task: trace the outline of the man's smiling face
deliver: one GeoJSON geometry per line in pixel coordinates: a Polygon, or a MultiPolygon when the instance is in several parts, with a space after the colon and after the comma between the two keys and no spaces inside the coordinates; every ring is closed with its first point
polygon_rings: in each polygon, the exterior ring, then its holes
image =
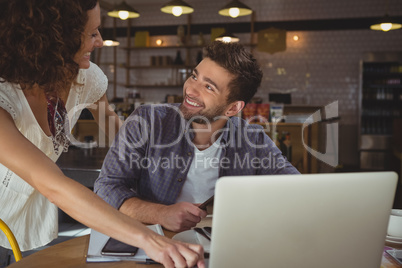
{"type": "Polygon", "coordinates": [[[180,105],[180,109],[183,114],[185,119],[188,120],[197,117],[194,122],[203,124],[214,121],[215,117],[224,115],[227,108],[228,108],[227,97],[230,91],[228,86],[233,77],[233,75],[213,61],[206,57],[193,71],[191,75],[184,84],[183,89],[183,95],[184,99],[182,104],[180,105]]]}

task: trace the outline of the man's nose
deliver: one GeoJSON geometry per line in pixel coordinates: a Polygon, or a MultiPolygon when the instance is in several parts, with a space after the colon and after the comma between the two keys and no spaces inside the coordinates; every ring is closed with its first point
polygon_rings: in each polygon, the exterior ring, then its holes
{"type": "Polygon", "coordinates": [[[195,81],[191,79],[191,76],[187,81],[188,84],[187,85],[186,94],[192,96],[199,96],[201,88],[201,85],[195,81]]]}

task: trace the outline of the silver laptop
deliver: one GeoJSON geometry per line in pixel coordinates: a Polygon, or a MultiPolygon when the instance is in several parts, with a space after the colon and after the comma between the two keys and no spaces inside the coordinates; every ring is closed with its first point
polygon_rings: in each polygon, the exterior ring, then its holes
{"type": "Polygon", "coordinates": [[[316,267],[337,268],[351,267],[356,268],[380,268],[388,221],[393,202],[397,181],[397,174],[393,172],[371,172],[369,173],[341,173],[325,174],[221,177],[216,184],[214,209],[212,224],[212,240],[210,253],[209,268],[219,268],[232,267],[246,268],[273,267],[277,268],[284,267],[312,268],[316,267]]]}

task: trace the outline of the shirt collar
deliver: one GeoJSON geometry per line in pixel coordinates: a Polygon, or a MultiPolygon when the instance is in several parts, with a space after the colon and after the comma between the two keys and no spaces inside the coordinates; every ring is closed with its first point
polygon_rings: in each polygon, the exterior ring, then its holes
{"type": "MultiPolygon", "coordinates": [[[[237,130],[241,120],[239,117],[231,117],[226,123],[224,127],[222,128],[221,133],[221,139],[220,144],[225,146],[223,147],[229,146],[230,142],[235,142],[235,138],[234,137],[236,134],[236,130],[237,130]]],[[[185,120],[186,124],[185,133],[190,136],[189,137],[190,140],[193,140],[194,136],[195,135],[192,127],[191,124],[188,124],[188,120],[185,120]]]]}

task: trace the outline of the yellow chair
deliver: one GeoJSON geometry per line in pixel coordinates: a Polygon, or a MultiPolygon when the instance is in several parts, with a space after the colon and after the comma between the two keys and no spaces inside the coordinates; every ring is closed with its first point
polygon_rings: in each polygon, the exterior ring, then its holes
{"type": "Polygon", "coordinates": [[[0,228],[5,234],[11,246],[15,259],[16,263],[17,262],[22,259],[22,255],[18,244],[12,232],[9,228],[5,222],[0,219],[0,228]]]}

